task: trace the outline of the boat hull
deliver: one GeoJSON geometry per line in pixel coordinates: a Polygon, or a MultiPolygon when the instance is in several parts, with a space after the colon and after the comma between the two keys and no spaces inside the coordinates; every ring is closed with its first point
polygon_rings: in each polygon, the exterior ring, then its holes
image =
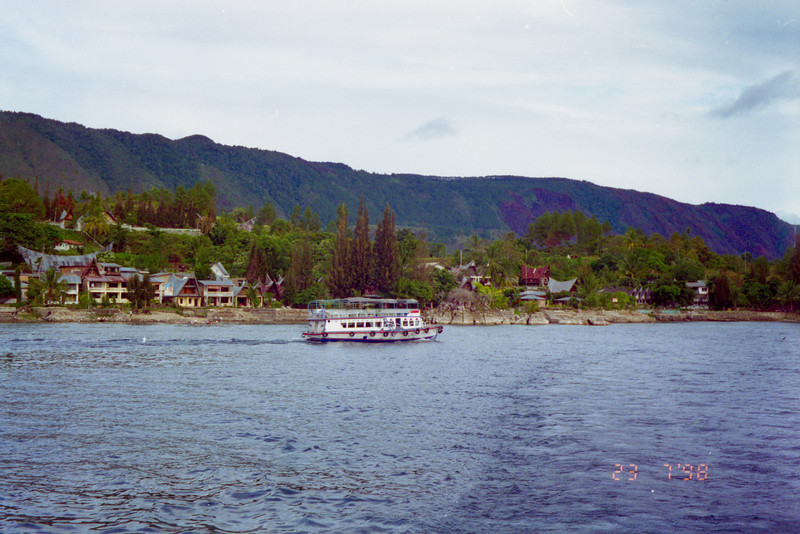
{"type": "Polygon", "coordinates": [[[324,342],[344,341],[345,342],[365,342],[369,343],[414,341],[425,340],[435,340],[438,335],[442,331],[442,327],[438,327],[434,326],[411,330],[393,331],[373,331],[339,332],[303,333],[304,338],[309,341],[324,342]]]}

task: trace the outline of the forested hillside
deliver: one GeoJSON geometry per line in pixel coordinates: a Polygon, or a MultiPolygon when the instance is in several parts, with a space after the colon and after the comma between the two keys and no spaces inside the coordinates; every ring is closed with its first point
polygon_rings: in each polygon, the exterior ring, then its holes
{"type": "Polygon", "coordinates": [[[220,145],[199,134],[175,141],[156,134],[134,134],[108,129],[92,129],[73,123],[64,123],[25,113],[0,112],[0,174],[7,178],[38,179],[39,188],[53,192],[60,188],[112,196],[119,191],[138,193],[156,188],[191,190],[197,183],[213,182],[217,193],[217,209],[223,211],[251,206],[257,209],[269,202],[286,218],[295,206],[309,206],[326,223],[335,219],[337,206],[356,205],[363,193],[368,210],[379,214],[387,202],[395,208],[398,226],[425,231],[431,240],[458,246],[474,233],[495,239],[511,230],[521,237],[532,222],[545,212],[576,210],[610,223],[615,232],[624,233],[629,226],[664,236],[688,232],[702,238],[710,249],[718,253],[763,255],[768,258],[779,258],[792,243],[792,228],[773,214],[757,208],[716,204],[690,205],[653,194],[603,187],[587,182],[562,178],[490,177],[447,178],[413,175],[384,175],[355,170],[343,164],[311,162],[274,151],[220,145]]]}

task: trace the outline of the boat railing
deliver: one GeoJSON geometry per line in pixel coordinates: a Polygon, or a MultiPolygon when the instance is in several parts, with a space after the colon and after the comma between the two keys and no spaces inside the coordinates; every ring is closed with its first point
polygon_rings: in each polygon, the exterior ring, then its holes
{"type": "Polygon", "coordinates": [[[326,308],[318,308],[309,310],[310,316],[316,318],[333,318],[352,317],[356,318],[361,317],[367,318],[378,317],[405,317],[409,315],[413,312],[417,312],[417,309],[364,309],[326,308]]]}

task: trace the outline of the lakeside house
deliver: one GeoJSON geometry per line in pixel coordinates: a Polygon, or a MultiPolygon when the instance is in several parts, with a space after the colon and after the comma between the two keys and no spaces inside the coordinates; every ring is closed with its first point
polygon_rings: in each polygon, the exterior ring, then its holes
{"type": "MultiPolygon", "coordinates": [[[[638,307],[639,306],[650,306],[652,303],[652,291],[648,288],[642,287],[632,288],[634,289],[612,286],[608,286],[599,290],[600,293],[607,293],[611,294],[618,293],[623,293],[633,297],[638,307]]],[[[616,302],[616,298],[612,298],[612,302],[616,302]]]]}
{"type": "Polygon", "coordinates": [[[65,252],[76,249],[83,246],[83,243],[68,239],[63,239],[65,240],[60,241],[55,245],[54,250],[61,252],[65,252]]]}
{"type": "Polygon", "coordinates": [[[450,269],[456,280],[459,288],[474,291],[476,290],[476,284],[480,284],[486,286],[491,286],[491,279],[488,273],[487,266],[478,266],[474,261],[470,261],[468,264],[450,269]]]}
{"type": "MultiPolygon", "coordinates": [[[[231,278],[225,266],[218,262],[210,267],[215,279],[199,280],[191,273],[179,273],[163,272],[150,275],[150,283],[155,288],[155,302],[186,307],[240,307],[249,306],[247,294],[249,288],[255,288],[258,299],[257,305],[261,305],[270,300],[280,300],[284,292],[284,276],[273,279],[268,273],[263,280],[250,284],[243,278],[231,278]]],[[[49,269],[54,269],[60,273],[67,286],[64,304],[79,304],[81,293],[86,293],[97,302],[105,300],[121,304],[127,303],[127,282],[134,276],[143,277],[148,273],[129,267],[123,267],[117,264],[97,261],[97,253],[81,255],[62,255],[46,254],[19,247],[19,251],[30,272],[22,274],[23,294],[27,294],[27,283],[30,278],[37,278],[49,269]]]]}
{"type": "Polygon", "coordinates": [[[203,301],[205,306],[230,307],[235,304],[234,298],[235,294],[234,290],[235,286],[233,282],[229,279],[219,279],[215,280],[206,280],[198,281],[199,287],[201,289],[203,301]]]}
{"type": "Polygon", "coordinates": [[[174,304],[181,307],[199,307],[203,306],[203,295],[197,279],[192,276],[182,277],[172,275],[164,285],[164,291],[161,297],[161,302],[168,304],[174,304]]]}
{"type": "Polygon", "coordinates": [[[533,268],[523,264],[519,281],[521,286],[530,287],[548,287],[550,279],[550,266],[533,268]]]}
{"type": "Polygon", "coordinates": [[[541,307],[547,307],[547,295],[546,291],[542,290],[524,290],[519,295],[519,300],[522,302],[531,302],[535,303],[541,307]]]}
{"type": "Polygon", "coordinates": [[[702,309],[708,309],[709,297],[708,288],[704,280],[698,280],[694,282],[686,282],[685,286],[694,292],[692,307],[702,309]]]}
{"type": "Polygon", "coordinates": [[[127,303],[127,291],[126,287],[127,279],[121,275],[119,265],[112,263],[98,263],[94,257],[80,274],[81,286],[81,290],[88,293],[93,300],[100,301],[106,298],[113,302],[123,303],[127,303]]]}

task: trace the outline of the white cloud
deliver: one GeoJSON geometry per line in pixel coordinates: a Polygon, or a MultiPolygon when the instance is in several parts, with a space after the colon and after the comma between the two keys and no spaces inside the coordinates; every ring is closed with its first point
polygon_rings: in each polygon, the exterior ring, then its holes
{"type": "Polygon", "coordinates": [[[411,141],[427,141],[444,137],[453,136],[458,133],[451,121],[444,117],[439,117],[424,123],[408,133],[404,136],[404,140],[411,141]]]}

